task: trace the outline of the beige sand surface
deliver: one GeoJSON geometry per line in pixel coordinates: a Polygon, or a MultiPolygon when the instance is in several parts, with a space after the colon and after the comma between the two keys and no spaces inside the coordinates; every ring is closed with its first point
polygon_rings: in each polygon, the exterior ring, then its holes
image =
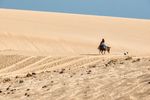
{"type": "Polygon", "coordinates": [[[11,51],[11,52],[29,54],[56,55],[61,56],[59,55],[90,54],[94,54],[98,53],[97,48],[102,37],[106,38],[105,39],[107,44],[113,48],[111,54],[118,54],[118,55],[122,54],[126,51],[133,55],[150,55],[150,35],[149,37],[150,31],[150,20],[133,19],[119,18],[111,17],[89,16],[85,15],[65,14],[56,13],[40,12],[27,11],[13,10],[0,9],[0,49],[2,53],[6,52],[6,54],[11,51]]]}
{"type": "Polygon", "coordinates": [[[0,100],[150,100],[150,43],[150,20],[133,19],[95,16],[57,13],[40,12],[0,9],[0,100]],[[106,38],[106,42],[111,48],[111,54],[99,55],[97,48],[102,37],[106,38]],[[128,51],[130,55],[124,56],[123,54],[128,51]]]}
{"type": "Polygon", "coordinates": [[[1,65],[0,74],[0,99],[3,100],[149,100],[150,96],[150,57],[145,57],[111,56],[86,56],[82,55],[78,56],[62,56],[58,57],[42,56],[44,57],[38,56],[27,56],[11,55],[7,56],[7,55],[4,56],[0,55],[0,61],[2,61],[1,65]],[[5,64],[4,62],[5,59],[5,64]]]}

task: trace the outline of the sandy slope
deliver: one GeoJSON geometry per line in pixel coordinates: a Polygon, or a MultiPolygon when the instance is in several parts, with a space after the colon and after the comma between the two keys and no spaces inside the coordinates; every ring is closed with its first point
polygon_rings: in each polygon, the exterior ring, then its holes
{"type": "Polygon", "coordinates": [[[108,17],[88,16],[82,15],[66,14],[52,13],[40,12],[26,11],[12,10],[0,9],[0,100],[149,100],[150,96],[150,44],[149,46],[150,40],[150,20],[128,19],[108,17]],[[107,55],[98,55],[97,47],[102,36],[106,38],[107,44],[111,46],[112,48],[111,54],[107,55]],[[126,51],[128,51],[130,57],[122,55],[126,51]]]}
{"type": "Polygon", "coordinates": [[[1,78],[0,79],[0,99],[3,100],[149,100],[150,96],[149,94],[150,92],[150,57],[137,57],[117,56],[113,57],[109,56],[66,56],[55,57],[27,56],[20,56],[14,55],[4,56],[0,55],[0,60],[4,59],[6,60],[5,64],[0,65],[1,66],[0,73],[1,78]]]}
{"type": "Polygon", "coordinates": [[[137,55],[150,55],[150,35],[149,37],[150,31],[150,20],[127,19],[121,18],[106,17],[92,16],[69,14],[50,13],[42,12],[24,11],[0,9],[0,50],[6,52],[6,55],[10,50],[16,53],[21,52],[19,53],[34,54],[52,55],[85,54],[98,53],[97,48],[102,37],[106,39],[107,44],[112,47],[112,54],[123,54],[124,51],[129,51],[130,54],[137,55]]]}

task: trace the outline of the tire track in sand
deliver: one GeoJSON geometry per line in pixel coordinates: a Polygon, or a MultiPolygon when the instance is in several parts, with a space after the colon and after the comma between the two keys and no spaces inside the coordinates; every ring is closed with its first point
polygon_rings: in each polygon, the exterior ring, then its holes
{"type": "Polygon", "coordinates": [[[64,58],[62,57],[53,57],[50,56],[46,57],[37,62],[34,63],[21,69],[14,72],[14,74],[26,73],[30,72],[34,69],[39,68],[37,67],[42,66],[46,64],[47,63],[55,61],[62,59],[64,58]]]}
{"type": "Polygon", "coordinates": [[[46,70],[46,72],[48,68],[52,68],[53,67],[62,65],[67,63],[78,59],[82,57],[76,56],[72,56],[74,57],[66,57],[62,59],[51,62],[41,66],[35,67],[37,68],[32,69],[32,71],[37,71],[35,72],[46,70]]]}
{"type": "Polygon", "coordinates": [[[25,67],[31,64],[36,62],[37,61],[41,59],[41,57],[37,57],[31,56],[32,57],[27,57],[29,58],[25,59],[22,61],[11,66],[4,68],[6,69],[0,70],[0,73],[8,73],[6,74],[11,73],[13,73],[11,72],[16,71],[25,67]]]}
{"type": "Polygon", "coordinates": [[[28,57],[12,65],[6,67],[0,70],[1,75],[3,73],[8,73],[9,70],[14,68],[19,65],[33,58],[33,56],[29,57],[28,57]]]}
{"type": "Polygon", "coordinates": [[[52,68],[48,68],[47,70],[52,70],[63,69],[64,68],[65,69],[71,67],[71,69],[78,68],[84,66],[84,67],[92,65],[97,63],[101,61],[98,57],[91,57],[89,58],[85,57],[80,58],[82,59],[77,59],[69,62],[62,65],[59,65],[52,68]]]}
{"type": "Polygon", "coordinates": [[[27,58],[27,56],[11,55],[0,55],[0,70],[12,65],[14,65],[14,64],[19,62],[27,58]]]}

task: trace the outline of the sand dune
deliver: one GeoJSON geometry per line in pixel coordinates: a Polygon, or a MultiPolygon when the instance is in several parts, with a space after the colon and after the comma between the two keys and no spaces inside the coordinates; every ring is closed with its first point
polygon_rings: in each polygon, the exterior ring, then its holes
{"type": "Polygon", "coordinates": [[[144,57],[127,57],[129,56],[124,57],[118,56],[114,57],[106,56],[65,56],[55,57],[27,56],[23,58],[22,56],[11,56],[3,56],[3,58],[12,60],[8,60],[8,65],[0,69],[0,99],[11,100],[43,100],[51,99],[52,100],[149,100],[150,96],[149,95],[150,87],[149,89],[150,81],[150,72],[149,74],[150,66],[150,58],[148,57],[142,58],[144,57]],[[16,57],[21,60],[14,61],[16,60],[10,58],[16,57]]]}
{"type": "Polygon", "coordinates": [[[38,12],[30,11],[12,10],[0,9],[0,100],[149,100],[150,86],[150,47],[149,42],[150,44],[150,20],[133,19],[97,16],[83,15],[59,13],[38,12]],[[111,54],[99,55],[97,48],[102,37],[106,38],[106,42],[111,48],[111,54]],[[129,55],[122,55],[128,50],[129,55]]]}
{"type": "Polygon", "coordinates": [[[0,23],[1,21],[0,28],[0,47],[1,51],[8,53],[10,51],[14,53],[19,53],[37,55],[37,54],[48,55],[66,55],[71,54],[69,55],[78,54],[92,54],[98,53],[97,48],[102,37],[106,39],[107,44],[112,47],[112,54],[123,54],[124,51],[129,51],[130,54],[135,55],[150,55],[150,44],[149,46],[150,40],[149,34],[150,32],[150,20],[133,19],[119,18],[110,17],[92,16],[86,15],[66,14],[42,12],[27,11],[13,10],[0,9],[0,23]]]}

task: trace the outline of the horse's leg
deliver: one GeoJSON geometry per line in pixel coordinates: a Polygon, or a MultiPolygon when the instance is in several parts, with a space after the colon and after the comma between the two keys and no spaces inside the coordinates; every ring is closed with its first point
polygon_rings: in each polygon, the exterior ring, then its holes
{"type": "Polygon", "coordinates": [[[101,53],[103,56],[103,51],[101,49],[101,53]]]}
{"type": "Polygon", "coordinates": [[[106,48],[106,52],[109,53],[108,50],[108,48],[106,48]]]}
{"type": "Polygon", "coordinates": [[[102,51],[103,56],[104,55],[104,51],[102,51]]]}

